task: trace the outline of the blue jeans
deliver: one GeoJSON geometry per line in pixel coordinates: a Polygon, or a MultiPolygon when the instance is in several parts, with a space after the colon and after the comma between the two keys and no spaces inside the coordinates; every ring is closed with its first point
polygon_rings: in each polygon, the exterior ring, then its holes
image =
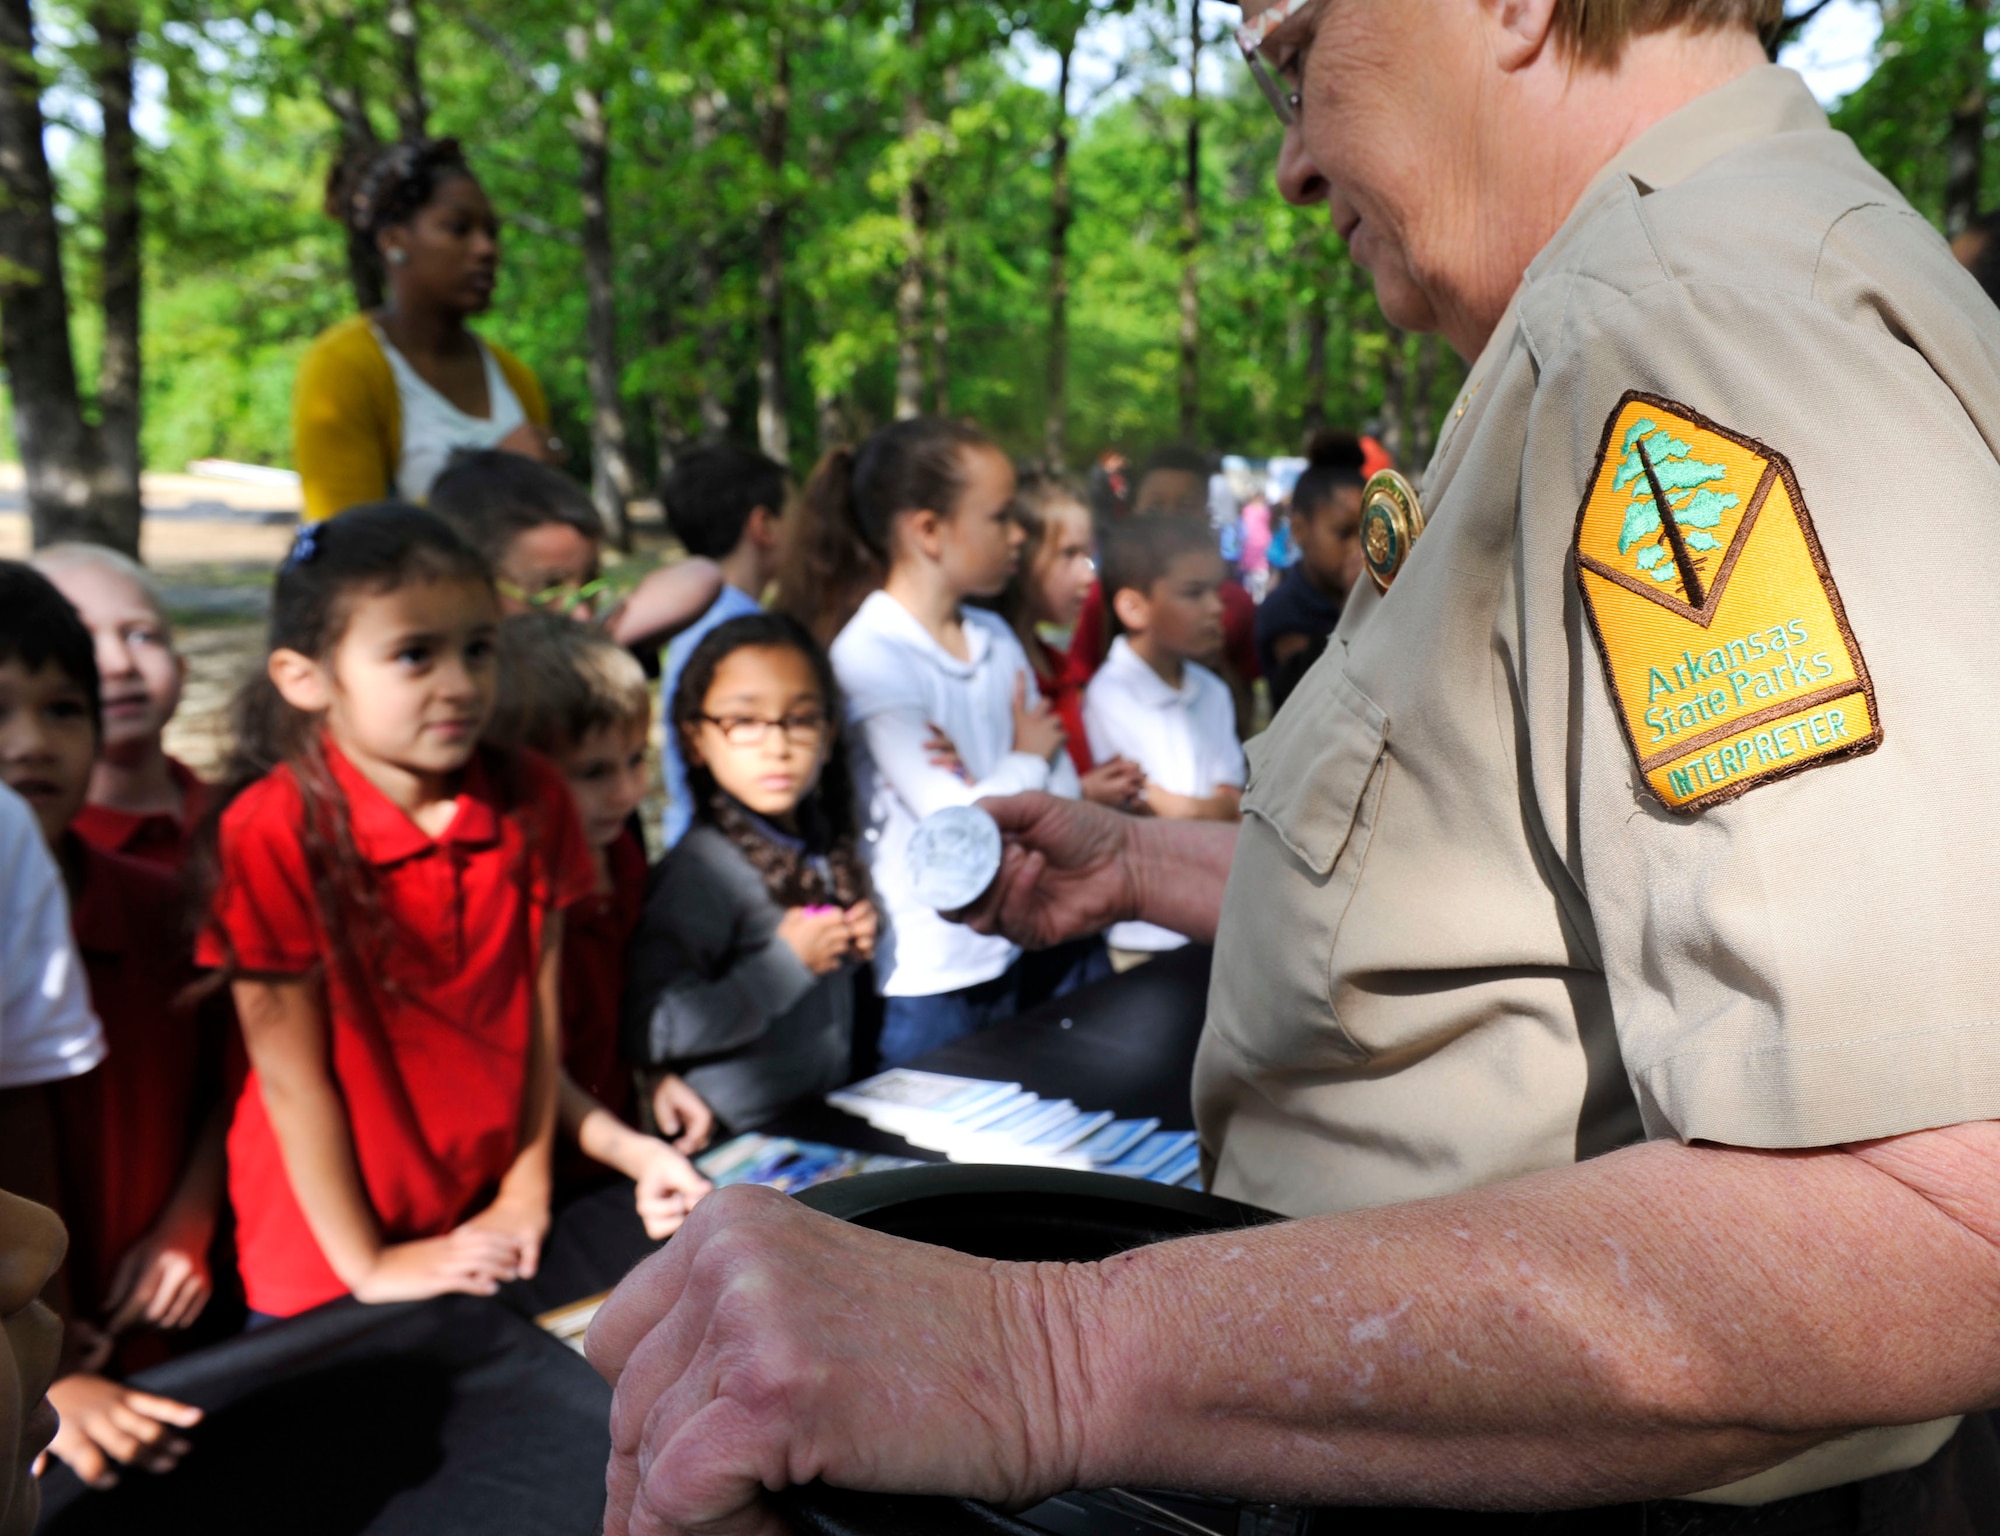
{"type": "Polygon", "coordinates": [[[971,1033],[1003,1022],[1112,973],[1102,939],[1094,937],[1022,957],[998,977],[957,991],[926,996],[891,996],[884,998],[884,1018],[878,1049],[880,1068],[896,1067],[971,1033]]]}

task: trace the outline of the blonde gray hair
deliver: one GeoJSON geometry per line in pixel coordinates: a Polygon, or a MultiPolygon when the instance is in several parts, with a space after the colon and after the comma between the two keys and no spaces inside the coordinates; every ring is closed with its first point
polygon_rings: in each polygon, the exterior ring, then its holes
{"type": "Polygon", "coordinates": [[[48,546],[34,553],[28,562],[45,575],[64,569],[93,568],[125,578],[138,587],[164,627],[171,628],[165,595],[153,573],[136,560],[117,550],[102,545],[79,542],[64,542],[48,546]]]}
{"type": "Polygon", "coordinates": [[[1615,65],[1631,37],[1677,28],[1704,32],[1742,26],[1765,37],[1782,22],[1785,0],[1557,0],[1553,23],[1560,46],[1580,63],[1602,66],[1615,65]]]}

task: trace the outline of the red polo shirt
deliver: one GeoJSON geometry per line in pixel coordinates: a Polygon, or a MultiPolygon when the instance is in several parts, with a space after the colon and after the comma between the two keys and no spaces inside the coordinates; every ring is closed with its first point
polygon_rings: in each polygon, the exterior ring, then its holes
{"type": "Polygon", "coordinates": [[[606,849],[609,883],[566,910],[561,968],[563,997],[564,1065],[572,1080],[622,1119],[631,1120],[632,1072],[619,1058],[619,1021],[630,941],[642,911],[647,870],[644,848],[629,827],[606,849]]]}
{"type": "Polygon", "coordinates": [[[133,813],[88,803],[71,823],[70,830],[95,847],[179,872],[184,864],[192,833],[205,808],[210,788],[185,765],[169,756],[168,769],[183,799],[179,816],[167,812],[133,813]]]}
{"type": "Polygon", "coordinates": [[[174,1193],[192,1152],[201,1117],[220,1093],[222,1021],[227,1009],[194,1006],[185,995],[195,976],[181,884],[176,876],[151,864],[95,849],[71,832],[65,858],[81,874],[71,920],[109,1052],[102,1066],[56,1085],[56,1110],[63,1150],[63,1181],[76,1305],[84,1317],[97,1315],[121,1257],[150,1230],[174,1193]]]}
{"type": "MultiPolygon", "coordinates": [[[[1239,582],[1226,578],[1219,588],[1223,603],[1224,656],[1246,686],[1261,675],[1255,644],[1256,602],[1239,582]]],[[[1111,638],[1102,582],[1094,582],[1088,592],[1073,633],[1069,657],[1087,685],[1103,662],[1110,648],[1111,638]]]]}
{"type": "MultiPolygon", "coordinates": [[[[433,839],[327,743],[325,751],[378,909],[371,917],[349,892],[331,931],[315,888],[316,859],[308,853],[306,802],[294,771],[283,766],[247,790],[225,814],[220,829],[221,881],[196,959],[249,974],[316,977],[327,1012],[333,1074],[346,1105],[362,1179],[387,1243],[445,1234],[484,1202],[517,1153],[534,1013],[537,964],[546,915],[592,893],[596,875],[568,787],[549,763],[529,753],[506,759],[483,751],[466,769],[451,824],[433,839]]],[[[346,1293],[295,1202],[254,1070],[237,1097],[229,1141],[230,1185],[248,1305],[259,1312],[289,1316],[346,1293]]]]}

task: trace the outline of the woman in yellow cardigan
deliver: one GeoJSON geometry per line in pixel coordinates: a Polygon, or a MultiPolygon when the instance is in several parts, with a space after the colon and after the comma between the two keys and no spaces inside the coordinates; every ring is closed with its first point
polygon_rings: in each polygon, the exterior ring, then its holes
{"type": "Polygon", "coordinates": [[[501,448],[552,463],[558,446],[549,435],[547,404],[535,376],[510,352],[473,334],[466,321],[490,308],[498,263],[497,219],[455,139],[391,145],[360,180],[350,211],[356,227],[375,243],[386,263],[388,298],[379,309],[334,325],[315,342],[300,365],[293,402],[294,461],[303,485],[305,518],[313,522],[351,506],[394,495],[421,502],[455,450],[501,448]]]}

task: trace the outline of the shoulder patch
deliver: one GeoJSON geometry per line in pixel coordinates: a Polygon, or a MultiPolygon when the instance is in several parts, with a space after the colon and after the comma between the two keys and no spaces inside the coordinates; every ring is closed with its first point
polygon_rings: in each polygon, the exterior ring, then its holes
{"type": "Polygon", "coordinates": [[[1577,581],[1624,732],[1648,788],[1669,809],[1692,813],[1782,777],[1875,749],[1883,734],[1869,677],[1791,467],[1781,454],[1671,401],[1633,391],[1623,396],[1606,425],[1596,472],[1579,512],[1575,541],[1577,581]]]}

